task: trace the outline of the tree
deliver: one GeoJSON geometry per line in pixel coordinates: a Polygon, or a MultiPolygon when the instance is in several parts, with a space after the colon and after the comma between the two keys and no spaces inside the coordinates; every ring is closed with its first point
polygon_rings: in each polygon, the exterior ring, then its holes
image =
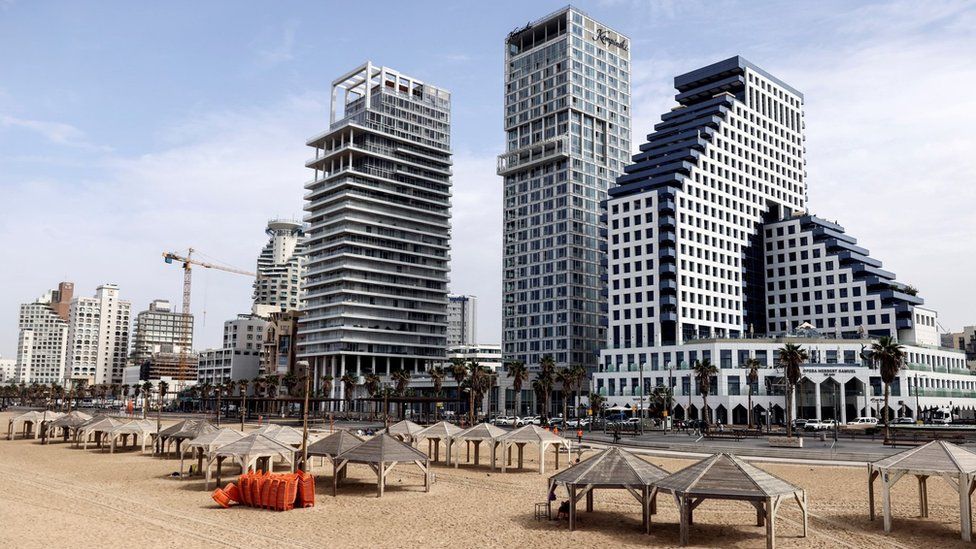
{"type": "Polygon", "coordinates": [[[582,387],[587,378],[587,372],[586,367],[580,364],[576,364],[570,367],[570,371],[572,375],[573,386],[576,388],[576,404],[574,414],[579,414],[581,411],[580,406],[582,394],[581,396],[582,387]]]}
{"type": "MultiPolygon", "coordinates": [[[[658,386],[652,390],[651,399],[656,415],[661,416],[664,411],[668,409],[668,404],[671,400],[672,396],[670,387],[658,386]]],[[[671,413],[669,409],[667,413],[671,413]]]]}
{"type": "Polygon", "coordinates": [[[466,378],[468,371],[464,360],[462,359],[456,358],[451,360],[450,373],[456,384],[457,388],[457,414],[460,416],[462,393],[462,384],[466,378]]]}
{"type": "MultiPolygon", "coordinates": [[[[370,398],[375,398],[379,391],[381,381],[379,376],[374,372],[369,372],[364,377],[364,381],[363,386],[370,398]]],[[[370,415],[373,419],[373,411],[379,409],[379,401],[374,402],[373,408],[370,415]]]]}
{"type": "Polygon", "coordinates": [[[251,381],[247,379],[240,379],[237,383],[239,394],[241,401],[240,411],[241,419],[241,430],[243,431],[247,413],[246,398],[247,392],[251,381]]]}
{"type": "MultiPolygon", "coordinates": [[[[334,376],[330,375],[323,375],[320,379],[321,383],[320,385],[320,389],[323,398],[329,399],[332,391],[334,380],[334,376]]],[[[331,401],[327,405],[328,410],[326,411],[331,411],[332,405],[331,401]]]]}
{"type": "Polygon", "coordinates": [[[357,385],[357,378],[349,373],[345,373],[340,379],[340,381],[343,385],[344,391],[344,395],[346,402],[346,417],[348,417],[354,396],[354,392],[357,385]]]}
{"type": "Polygon", "coordinates": [[[871,347],[869,354],[870,358],[879,368],[882,381],[884,385],[884,412],[883,416],[885,432],[885,439],[889,438],[890,433],[889,422],[889,406],[890,386],[894,381],[900,370],[905,364],[905,354],[904,347],[897,343],[895,339],[889,336],[882,336],[871,347]]]}
{"type": "Polygon", "coordinates": [[[748,428],[752,430],[754,422],[754,410],[752,402],[753,392],[754,387],[758,382],[758,369],[761,364],[757,358],[750,358],[746,360],[745,365],[748,370],[746,377],[749,386],[748,391],[748,428]]]}
{"type": "Polygon", "coordinates": [[[277,375],[270,375],[265,377],[265,382],[267,386],[268,394],[268,398],[275,399],[275,403],[269,403],[271,406],[271,412],[277,411],[278,405],[277,400],[279,387],[281,384],[281,377],[277,375]]]}
{"type": "MultiPolygon", "coordinates": [[[[401,369],[393,372],[392,376],[391,376],[395,384],[395,388],[394,390],[397,397],[404,397],[411,380],[411,374],[405,370],[401,369]]],[[[400,418],[404,419],[404,402],[401,402],[399,406],[400,410],[400,418]]]]}
{"type": "Polygon", "coordinates": [[[543,419],[547,424],[549,417],[551,395],[555,381],[555,371],[556,367],[555,362],[550,355],[545,355],[540,361],[540,370],[537,375],[537,379],[543,391],[543,419]]]}
{"type": "Polygon", "coordinates": [[[597,392],[591,392],[588,398],[591,412],[594,417],[602,417],[603,405],[605,398],[597,392]]]}
{"type": "Polygon", "coordinates": [[[153,390],[153,386],[150,381],[146,381],[142,383],[143,405],[143,419],[146,419],[147,415],[147,411],[149,404],[149,399],[151,395],[153,390]]]}
{"type": "Polygon", "coordinates": [[[693,368],[696,382],[699,387],[699,391],[703,399],[703,420],[706,426],[711,423],[710,412],[707,404],[707,400],[711,386],[711,377],[718,374],[718,368],[708,359],[696,361],[693,368]]]}
{"type": "Polygon", "coordinates": [[[522,414],[522,394],[523,384],[528,380],[529,374],[528,370],[524,363],[520,361],[513,361],[505,364],[506,376],[513,379],[513,390],[515,394],[515,415],[518,416],[522,414]]]}
{"type": "Polygon", "coordinates": [[[485,394],[490,390],[491,384],[491,373],[488,369],[481,366],[474,360],[469,364],[470,370],[470,382],[469,382],[472,401],[472,417],[471,424],[473,425],[477,418],[478,414],[474,413],[474,409],[483,402],[485,394]]]}
{"type": "Polygon", "coordinates": [[[157,385],[158,391],[157,423],[157,434],[161,429],[161,414],[163,406],[164,399],[168,391],[168,384],[166,381],[160,380],[157,385]]]}
{"type": "MultiPolygon", "coordinates": [[[[428,374],[431,379],[435,398],[440,397],[443,386],[443,382],[446,376],[446,372],[444,368],[440,366],[434,366],[428,370],[428,374]]],[[[436,403],[431,403],[432,410],[430,410],[431,414],[436,418],[436,403]]]]}
{"type": "Polygon", "coordinates": [[[786,397],[786,409],[787,419],[786,426],[788,438],[792,438],[792,406],[795,387],[802,376],[802,365],[809,360],[808,352],[800,346],[792,343],[786,343],[779,351],[778,366],[784,369],[785,378],[787,387],[786,397]]]}
{"type": "Polygon", "coordinates": [[[537,378],[531,382],[531,387],[535,396],[536,404],[536,412],[539,413],[543,423],[547,422],[544,411],[546,396],[546,387],[541,380],[537,378]]]}
{"type": "Polygon", "coordinates": [[[562,385],[563,401],[563,408],[562,417],[564,422],[568,421],[568,408],[569,394],[571,394],[574,381],[574,375],[569,368],[562,368],[557,371],[555,378],[562,385]]]}

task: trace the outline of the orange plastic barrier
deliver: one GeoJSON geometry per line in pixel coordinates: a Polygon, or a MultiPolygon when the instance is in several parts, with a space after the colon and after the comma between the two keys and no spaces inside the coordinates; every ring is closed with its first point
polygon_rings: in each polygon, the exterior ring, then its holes
{"type": "Polygon", "coordinates": [[[212,493],[212,497],[214,501],[224,508],[230,508],[230,500],[222,488],[216,488],[212,493]]]}
{"type": "Polygon", "coordinates": [[[238,481],[240,496],[239,502],[245,505],[251,505],[250,490],[251,476],[249,473],[245,473],[240,476],[238,481]]]}
{"type": "Polygon", "coordinates": [[[305,472],[300,472],[297,487],[298,485],[296,505],[302,507],[302,508],[314,506],[315,496],[315,490],[314,477],[312,474],[305,472]]]}
{"type": "Polygon", "coordinates": [[[224,492],[231,501],[239,503],[241,499],[239,488],[233,483],[229,483],[223,488],[224,492]]]}
{"type": "Polygon", "coordinates": [[[223,507],[229,507],[232,502],[238,502],[250,506],[281,511],[314,506],[314,477],[306,472],[279,474],[272,474],[259,471],[241,474],[237,485],[230,483],[222,489],[214,490],[213,499],[223,507]]]}

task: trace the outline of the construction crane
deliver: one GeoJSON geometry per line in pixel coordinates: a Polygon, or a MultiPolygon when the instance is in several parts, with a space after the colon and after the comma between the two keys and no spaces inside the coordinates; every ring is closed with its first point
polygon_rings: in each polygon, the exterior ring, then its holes
{"type": "Polygon", "coordinates": [[[183,294],[181,313],[184,315],[182,341],[187,344],[182,345],[179,356],[178,379],[178,387],[177,392],[182,391],[188,366],[188,347],[192,337],[189,319],[190,312],[192,277],[192,267],[195,266],[248,276],[255,277],[255,273],[231,267],[201,261],[193,258],[194,248],[189,248],[187,255],[183,256],[175,252],[166,252],[162,253],[165,263],[170,264],[176,262],[181,263],[184,271],[183,294]]]}

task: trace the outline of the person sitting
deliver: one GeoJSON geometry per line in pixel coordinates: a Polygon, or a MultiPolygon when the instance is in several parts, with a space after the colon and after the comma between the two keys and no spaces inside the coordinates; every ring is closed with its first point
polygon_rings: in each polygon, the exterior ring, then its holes
{"type": "Polygon", "coordinates": [[[568,520],[569,518],[570,504],[569,500],[564,500],[560,505],[558,509],[557,514],[556,520],[568,520]]]}

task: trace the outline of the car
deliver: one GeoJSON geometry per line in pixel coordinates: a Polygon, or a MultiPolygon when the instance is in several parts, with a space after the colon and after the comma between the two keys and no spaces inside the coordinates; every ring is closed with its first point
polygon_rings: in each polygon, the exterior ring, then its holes
{"type": "Polygon", "coordinates": [[[805,419],[801,418],[797,418],[792,420],[792,425],[794,429],[804,429],[806,424],[812,420],[805,419]]]}
{"type": "Polygon", "coordinates": [[[525,416],[527,417],[517,418],[513,425],[517,427],[528,425],[541,425],[541,418],[538,416],[525,416]]]}
{"type": "Polygon", "coordinates": [[[848,422],[848,425],[859,426],[864,426],[868,427],[877,426],[879,422],[877,418],[871,417],[862,416],[855,419],[855,420],[848,422]]]}
{"type": "Polygon", "coordinates": [[[574,428],[580,428],[587,427],[592,421],[588,418],[574,418],[567,421],[567,427],[574,428]]]}
{"type": "Polygon", "coordinates": [[[494,424],[500,426],[514,426],[516,421],[520,418],[512,416],[499,416],[494,419],[494,424]]]}
{"type": "Polygon", "coordinates": [[[893,422],[894,424],[905,425],[913,425],[917,422],[914,418],[908,417],[898,417],[893,422]]]}

